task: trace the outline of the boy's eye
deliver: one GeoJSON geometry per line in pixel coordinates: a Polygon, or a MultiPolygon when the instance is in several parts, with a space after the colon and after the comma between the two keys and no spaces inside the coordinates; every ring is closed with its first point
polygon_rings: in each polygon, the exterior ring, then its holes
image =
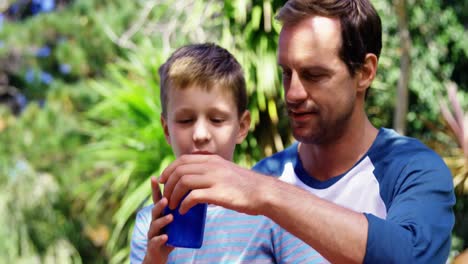
{"type": "Polygon", "coordinates": [[[211,118],[211,121],[214,123],[220,123],[224,122],[225,119],[223,118],[211,118]]]}
{"type": "Polygon", "coordinates": [[[188,118],[184,118],[182,119],[177,119],[176,122],[181,124],[185,124],[189,123],[193,121],[193,119],[188,118]]]}

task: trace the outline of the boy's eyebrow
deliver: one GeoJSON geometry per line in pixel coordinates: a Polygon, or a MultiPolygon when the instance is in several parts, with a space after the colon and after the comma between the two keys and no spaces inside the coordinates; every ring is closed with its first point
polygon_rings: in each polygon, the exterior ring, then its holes
{"type": "Polygon", "coordinates": [[[173,109],[171,112],[174,114],[178,115],[180,114],[184,114],[191,113],[194,111],[190,108],[183,107],[181,108],[173,109]]]}
{"type": "Polygon", "coordinates": [[[232,112],[236,110],[237,109],[233,109],[229,107],[223,108],[215,107],[211,107],[207,110],[211,113],[218,114],[228,115],[232,112]]]}
{"type": "MultiPolygon", "coordinates": [[[[209,107],[208,110],[210,112],[217,112],[225,114],[228,114],[232,112],[233,110],[234,109],[226,108],[221,108],[214,106],[216,107],[209,107]]],[[[194,110],[188,107],[181,107],[183,108],[179,108],[172,111],[173,113],[178,114],[190,113],[194,111],[194,110]]]]}

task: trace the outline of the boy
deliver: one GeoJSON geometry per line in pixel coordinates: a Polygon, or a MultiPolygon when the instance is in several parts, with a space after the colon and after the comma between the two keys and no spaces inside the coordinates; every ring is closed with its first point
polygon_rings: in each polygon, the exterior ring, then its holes
{"type": "MultiPolygon", "coordinates": [[[[162,108],[161,120],[166,138],[177,157],[188,154],[216,154],[227,160],[232,160],[235,146],[243,141],[247,134],[250,126],[250,115],[247,109],[247,97],[244,78],[241,67],[234,57],[226,50],[213,44],[187,45],[177,50],[159,70],[162,108]]],[[[154,205],[144,208],[138,213],[131,243],[131,263],[285,263],[308,263],[325,262],[314,250],[282,229],[272,221],[262,216],[253,216],[240,213],[217,206],[210,205],[207,212],[203,245],[200,249],[172,248],[165,244],[168,238],[166,234],[161,234],[161,230],[174,219],[172,215],[160,216],[168,203],[167,199],[157,197],[154,205]]],[[[153,192],[159,191],[156,180],[152,179],[153,192]]],[[[202,181],[194,174],[193,181],[202,181]]],[[[221,172],[218,177],[224,177],[221,172]]]]}

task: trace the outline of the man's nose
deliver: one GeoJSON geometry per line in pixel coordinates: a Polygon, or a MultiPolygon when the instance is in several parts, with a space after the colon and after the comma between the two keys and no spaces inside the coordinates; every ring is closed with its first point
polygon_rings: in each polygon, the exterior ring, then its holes
{"type": "Polygon", "coordinates": [[[209,125],[207,121],[203,120],[197,120],[197,121],[195,124],[193,134],[193,141],[196,142],[203,142],[208,141],[211,139],[211,135],[209,129],[209,125]]]}
{"type": "Polygon", "coordinates": [[[297,73],[293,72],[290,78],[289,82],[285,83],[285,86],[286,92],[285,96],[287,103],[299,103],[307,99],[307,94],[306,90],[297,73]]]}

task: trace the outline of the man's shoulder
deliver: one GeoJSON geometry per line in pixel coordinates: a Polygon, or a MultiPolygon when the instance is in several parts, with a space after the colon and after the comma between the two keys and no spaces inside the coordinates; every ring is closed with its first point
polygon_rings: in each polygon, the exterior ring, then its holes
{"type": "Polygon", "coordinates": [[[377,167],[377,171],[385,172],[385,174],[391,173],[392,174],[404,171],[408,173],[415,171],[435,171],[441,172],[451,178],[449,170],[441,156],[419,140],[415,138],[401,135],[391,129],[381,129],[377,138],[376,142],[372,147],[368,154],[373,163],[377,167]]]}
{"type": "Polygon", "coordinates": [[[279,176],[283,170],[285,164],[289,162],[295,162],[298,156],[297,151],[298,142],[295,142],[285,149],[274,154],[259,161],[252,169],[257,172],[273,176],[279,176]]]}
{"type": "Polygon", "coordinates": [[[382,128],[379,132],[377,139],[375,143],[369,152],[370,156],[378,157],[379,156],[386,156],[387,160],[390,159],[407,161],[408,162],[416,159],[427,158],[435,160],[442,160],[440,156],[434,151],[419,140],[415,138],[401,135],[391,129],[382,128]]]}

